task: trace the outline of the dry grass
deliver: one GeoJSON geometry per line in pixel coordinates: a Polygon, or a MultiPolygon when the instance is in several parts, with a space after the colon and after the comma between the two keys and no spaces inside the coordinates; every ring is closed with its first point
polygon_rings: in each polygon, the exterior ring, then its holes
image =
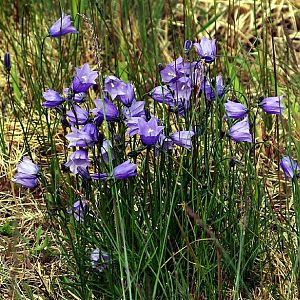
{"type": "MultiPolygon", "coordinates": [[[[35,295],[47,295],[51,289],[50,284],[54,282],[54,277],[61,273],[61,257],[55,243],[55,239],[49,229],[49,221],[47,218],[46,209],[44,200],[41,196],[41,191],[37,189],[33,192],[29,192],[13,184],[11,180],[15,171],[15,166],[21,158],[24,151],[22,148],[23,144],[21,130],[16,123],[13,134],[9,117],[6,118],[6,132],[5,137],[8,150],[10,147],[11,151],[9,158],[2,152],[0,164],[0,227],[1,231],[0,252],[0,288],[3,299],[27,299],[24,293],[24,282],[32,290],[35,295]],[[39,246],[47,237],[50,241],[47,247],[43,251],[39,251],[39,246]],[[42,229],[42,234],[38,242],[37,240],[37,232],[38,228],[42,229]],[[19,292],[19,298],[15,296],[19,292]]],[[[37,143],[33,143],[33,149],[36,147],[37,143]]]]}

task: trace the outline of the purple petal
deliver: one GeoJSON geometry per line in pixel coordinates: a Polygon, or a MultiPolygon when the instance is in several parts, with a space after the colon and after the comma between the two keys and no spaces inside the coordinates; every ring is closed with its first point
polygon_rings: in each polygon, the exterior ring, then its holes
{"type": "Polygon", "coordinates": [[[252,137],[250,133],[249,123],[248,121],[248,117],[245,118],[245,119],[237,123],[231,127],[228,134],[231,139],[237,142],[252,142],[252,137]]]}
{"type": "Polygon", "coordinates": [[[78,33],[77,29],[73,26],[73,23],[69,15],[64,15],[64,13],[62,13],[62,17],[57,20],[50,28],[48,31],[50,36],[53,37],[59,37],[65,35],[69,33],[74,34],[74,33],[78,33]]]}

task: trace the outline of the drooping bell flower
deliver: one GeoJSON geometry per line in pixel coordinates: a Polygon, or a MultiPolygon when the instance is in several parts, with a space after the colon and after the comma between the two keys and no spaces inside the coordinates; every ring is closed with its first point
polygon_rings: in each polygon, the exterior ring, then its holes
{"type": "Polygon", "coordinates": [[[268,97],[264,99],[263,100],[259,105],[266,113],[270,114],[274,114],[279,115],[283,113],[284,107],[282,102],[283,96],[278,96],[276,97],[268,97]]]}
{"type": "Polygon", "coordinates": [[[184,116],[186,112],[188,112],[189,111],[191,107],[191,103],[190,99],[180,98],[174,100],[174,104],[171,104],[170,107],[170,111],[172,111],[179,115],[180,116],[184,116]]]}
{"type": "Polygon", "coordinates": [[[13,180],[14,182],[19,184],[23,186],[23,187],[32,188],[36,187],[38,180],[36,175],[32,175],[23,173],[16,173],[13,180]]]}
{"type": "Polygon", "coordinates": [[[226,111],[227,118],[228,117],[234,119],[241,119],[245,117],[247,113],[247,109],[243,104],[236,102],[234,102],[229,100],[224,104],[226,111]]]}
{"type": "Polygon", "coordinates": [[[106,77],[104,81],[104,90],[109,93],[110,96],[113,101],[117,96],[124,96],[127,94],[128,90],[127,91],[128,88],[125,82],[124,82],[115,76],[111,75],[107,77],[106,77]]]}
{"type": "Polygon", "coordinates": [[[137,170],[137,165],[130,162],[130,160],[128,160],[114,168],[112,176],[116,179],[124,180],[130,177],[133,177],[137,175],[136,168],[137,170]]]}
{"type": "Polygon", "coordinates": [[[194,46],[197,51],[199,56],[203,59],[204,59],[206,63],[210,63],[214,61],[216,57],[216,40],[214,39],[211,40],[206,38],[207,37],[202,37],[200,43],[194,43],[194,46]]]}
{"type": "Polygon", "coordinates": [[[20,162],[17,166],[17,171],[21,173],[24,173],[33,175],[37,175],[40,169],[38,165],[34,164],[31,160],[26,157],[23,157],[22,162],[20,162]]]}
{"type": "Polygon", "coordinates": [[[18,171],[15,175],[13,181],[25,187],[30,188],[34,188],[37,184],[38,180],[37,177],[38,171],[39,173],[40,168],[29,159],[27,157],[23,157],[22,162],[20,162],[17,166],[17,171],[18,171]]]}
{"type": "Polygon", "coordinates": [[[108,179],[113,178],[117,180],[124,180],[130,177],[133,177],[137,175],[136,168],[137,170],[137,165],[130,162],[130,160],[128,160],[114,168],[112,173],[110,176],[105,173],[98,174],[96,173],[91,176],[93,180],[98,180],[105,181],[108,179]]]}
{"type": "Polygon", "coordinates": [[[93,268],[100,272],[102,272],[108,267],[109,259],[109,255],[105,252],[104,251],[99,249],[100,248],[97,248],[93,250],[90,256],[90,260],[93,268]]]}
{"type": "Polygon", "coordinates": [[[77,29],[73,26],[73,21],[72,23],[70,15],[64,15],[64,13],[62,13],[62,17],[57,20],[50,28],[48,31],[50,37],[58,37],[63,36],[69,33],[73,34],[78,33],[77,29]]]}
{"type": "Polygon", "coordinates": [[[170,84],[170,89],[174,91],[174,96],[175,102],[179,100],[184,100],[189,101],[191,94],[192,89],[191,85],[191,78],[186,76],[183,76],[178,79],[170,84]]]}
{"type": "Polygon", "coordinates": [[[188,149],[186,150],[191,150],[192,144],[192,138],[195,134],[196,133],[192,130],[188,130],[190,131],[179,131],[174,133],[170,135],[170,137],[175,144],[179,146],[188,149]]]}
{"type": "Polygon", "coordinates": [[[184,75],[184,71],[182,70],[183,60],[181,56],[174,61],[169,64],[164,68],[160,71],[160,74],[163,82],[168,83],[170,83],[177,80],[177,79],[183,75],[184,75]]]}
{"type": "Polygon", "coordinates": [[[88,208],[87,201],[83,199],[80,199],[75,202],[72,207],[68,209],[67,213],[73,215],[76,221],[81,222],[85,219],[84,218],[88,211],[88,208]]]}
{"type": "Polygon", "coordinates": [[[84,132],[90,135],[91,139],[91,141],[89,143],[90,146],[92,146],[98,141],[100,134],[99,136],[98,130],[96,125],[92,123],[88,123],[84,125],[82,129],[82,132],[84,132]]]}
{"type": "Polygon", "coordinates": [[[68,160],[65,164],[66,168],[67,166],[73,174],[78,174],[78,167],[86,168],[90,165],[90,161],[88,157],[87,151],[83,150],[75,150],[70,156],[68,160]]]}
{"type": "Polygon", "coordinates": [[[292,159],[288,156],[283,156],[280,162],[281,167],[284,172],[285,176],[289,178],[293,178],[296,174],[297,176],[298,171],[300,171],[300,166],[292,159]]]}
{"type": "Polygon", "coordinates": [[[72,127],[72,132],[68,134],[65,136],[68,141],[70,142],[68,146],[69,148],[72,147],[87,147],[88,145],[92,145],[93,142],[92,137],[88,132],[83,131],[83,129],[78,129],[74,127],[72,127]]]}
{"type": "Polygon", "coordinates": [[[127,126],[127,134],[131,137],[139,133],[139,119],[143,119],[146,120],[146,118],[144,117],[132,117],[130,118],[125,120],[124,122],[127,126]]]}
{"type": "Polygon", "coordinates": [[[86,123],[89,117],[89,113],[87,111],[76,105],[74,105],[71,110],[67,111],[66,114],[66,115],[69,119],[69,123],[72,125],[82,125],[86,123]]]}
{"type": "Polygon", "coordinates": [[[162,81],[166,83],[169,83],[176,80],[177,78],[177,73],[175,67],[171,66],[172,65],[168,65],[160,72],[162,80],[162,81]]]}
{"type": "Polygon", "coordinates": [[[86,93],[90,87],[96,84],[96,78],[98,77],[98,73],[96,71],[92,71],[90,68],[88,63],[86,63],[81,67],[83,68],[75,68],[76,70],[76,75],[72,83],[72,90],[76,93],[86,93]]]}
{"type": "Polygon", "coordinates": [[[204,91],[205,96],[206,100],[210,101],[214,101],[216,98],[216,96],[217,94],[220,99],[224,94],[225,90],[225,88],[223,84],[222,76],[220,75],[218,75],[215,81],[209,79],[205,79],[204,83],[201,89],[204,91]]]}
{"type": "Polygon", "coordinates": [[[139,133],[143,144],[148,145],[154,145],[158,141],[160,133],[164,128],[164,126],[158,126],[158,122],[157,118],[153,117],[147,122],[146,120],[145,120],[141,118],[138,120],[139,133]]]}
{"type": "Polygon", "coordinates": [[[106,118],[106,121],[118,121],[119,117],[119,112],[117,108],[105,95],[103,99],[97,99],[94,101],[96,105],[96,108],[92,110],[92,112],[95,116],[94,120],[97,124],[101,124],[106,118]]]}
{"type": "Polygon", "coordinates": [[[149,94],[154,100],[160,103],[164,103],[168,105],[172,104],[174,103],[174,99],[172,94],[170,90],[168,89],[166,85],[162,86],[158,86],[153,89],[149,94]]]}
{"type": "Polygon", "coordinates": [[[122,111],[122,115],[125,120],[127,120],[133,117],[145,117],[145,110],[144,105],[145,107],[145,101],[136,101],[134,100],[131,105],[130,107],[124,107],[124,109],[122,111]]]}
{"type": "Polygon", "coordinates": [[[248,117],[247,117],[241,121],[238,122],[231,127],[228,133],[228,136],[233,140],[237,142],[247,142],[251,143],[252,141],[252,137],[250,133],[250,131],[248,117]]]}
{"type": "Polygon", "coordinates": [[[49,89],[43,93],[43,96],[46,101],[42,103],[43,106],[47,108],[54,108],[60,105],[64,102],[65,99],[57,92],[51,89],[49,89]]]}
{"type": "Polygon", "coordinates": [[[130,107],[135,99],[134,87],[133,86],[131,83],[127,83],[126,85],[125,94],[123,95],[118,95],[118,98],[121,103],[127,107],[130,107]]]}

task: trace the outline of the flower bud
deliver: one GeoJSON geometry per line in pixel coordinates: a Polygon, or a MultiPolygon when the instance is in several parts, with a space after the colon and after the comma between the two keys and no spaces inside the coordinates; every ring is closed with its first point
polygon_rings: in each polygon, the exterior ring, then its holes
{"type": "Polygon", "coordinates": [[[192,48],[193,44],[194,43],[190,40],[186,40],[184,44],[184,51],[187,55],[189,53],[192,48]]]}
{"type": "Polygon", "coordinates": [[[159,72],[161,72],[164,68],[164,66],[160,63],[159,62],[158,67],[159,72]]]}
{"type": "Polygon", "coordinates": [[[7,72],[10,72],[11,68],[11,66],[10,53],[8,52],[6,52],[4,56],[4,67],[7,72]]]}

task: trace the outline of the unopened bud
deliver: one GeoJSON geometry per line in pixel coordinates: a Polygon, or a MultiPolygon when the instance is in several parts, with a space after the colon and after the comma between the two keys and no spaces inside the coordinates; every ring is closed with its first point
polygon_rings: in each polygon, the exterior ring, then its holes
{"type": "Polygon", "coordinates": [[[164,68],[164,66],[160,63],[159,62],[158,67],[159,72],[161,72],[164,68]]]}
{"type": "Polygon", "coordinates": [[[6,52],[4,56],[4,66],[6,71],[9,72],[10,72],[11,68],[11,66],[10,53],[8,52],[6,52]]]}
{"type": "Polygon", "coordinates": [[[189,53],[190,50],[192,49],[193,43],[191,40],[186,40],[184,44],[184,51],[186,54],[189,53]]]}

